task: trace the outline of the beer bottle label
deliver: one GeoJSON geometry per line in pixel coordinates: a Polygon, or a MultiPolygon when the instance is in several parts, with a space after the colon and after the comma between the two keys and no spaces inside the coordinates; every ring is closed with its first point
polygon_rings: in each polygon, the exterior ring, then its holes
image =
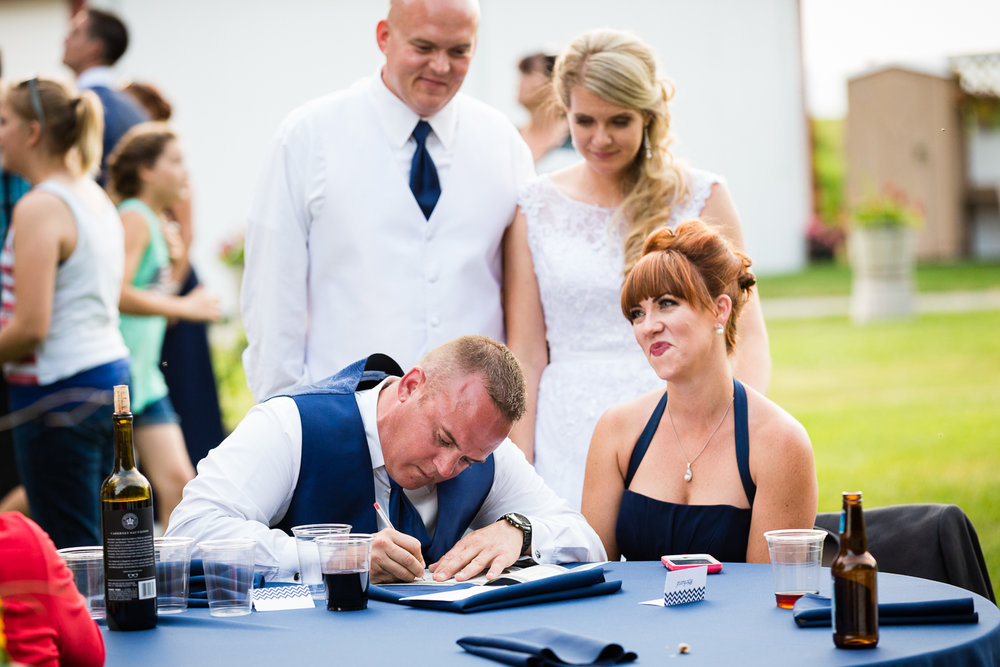
{"type": "Polygon", "coordinates": [[[103,518],[104,528],[105,578],[107,601],[145,600],[156,597],[156,578],[153,542],[153,515],[151,506],[146,508],[105,509],[103,518]]]}

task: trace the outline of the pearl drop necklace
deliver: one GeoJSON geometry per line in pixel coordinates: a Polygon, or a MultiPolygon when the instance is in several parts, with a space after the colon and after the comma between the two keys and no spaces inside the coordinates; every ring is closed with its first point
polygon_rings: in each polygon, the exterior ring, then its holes
{"type": "Polygon", "coordinates": [[[695,457],[692,459],[688,460],[685,452],[680,442],[672,417],[669,406],[669,398],[666,407],[670,424],[675,437],[675,441],[687,464],[687,467],[683,477],[684,481],[688,483],[693,479],[693,475],[691,467],[694,462],[699,458],[723,423],[734,401],[735,396],[732,397],[728,405],[719,422],[695,457]]]}

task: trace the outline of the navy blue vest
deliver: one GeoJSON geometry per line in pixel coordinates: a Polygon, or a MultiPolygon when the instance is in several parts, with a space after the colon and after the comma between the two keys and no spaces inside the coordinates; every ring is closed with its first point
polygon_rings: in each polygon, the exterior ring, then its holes
{"type": "MultiPolygon", "coordinates": [[[[313,523],[336,522],[352,524],[352,532],[375,533],[378,529],[374,506],[375,494],[371,460],[363,424],[354,393],[374,386],[389,376],[402,376],[402,369],[387,355],[376,354],[358,361],[332,376],[289,394],[298,407],[302,431],[302,454],[299,474],[292,500],[285,516],[275,527],[290,533],[291,526],[313,523]]],[[[438,560],[460,539],[481,507],[492,486],[494,475],[494,460],[492,454],[481,464],[473,464],[456,477],[437,485],[438,513],[435,532],[431,544],[424,554],[429,563],[438,560]]]]}

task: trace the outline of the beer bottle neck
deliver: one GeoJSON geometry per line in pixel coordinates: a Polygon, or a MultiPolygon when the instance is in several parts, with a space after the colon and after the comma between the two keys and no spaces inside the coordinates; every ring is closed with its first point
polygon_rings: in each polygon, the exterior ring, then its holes
{"type": "Polygon", "coordinates": [[[115,450],[114,471],[135,469],[135,463],[133,445],[133,415],[129,413],[114,413],[113,418],[113,428],[115,443],[115,450]]]}
{"type": "Polygon", "coordinates": [[[857,502],[845,501],[844,506],[844,526],[841,538],[841,549],[854,553],[863,553],[867,551],[867,539],[861,503],[857,502]]]}

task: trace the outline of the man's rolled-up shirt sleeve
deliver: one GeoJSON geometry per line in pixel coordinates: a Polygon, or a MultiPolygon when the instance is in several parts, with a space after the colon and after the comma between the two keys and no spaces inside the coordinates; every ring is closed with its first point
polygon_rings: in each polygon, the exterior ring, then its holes
{"type": "Polygon", "coordinates": [[[523,452],[507,438],[494,453],[495,473],[493,486],[471,527],[476,529],[486,526],[509,512],[517,512],[526,516],[532,524],[531,556],[535,561],[548,563],[593,562],[606,560],[607,556],[601,540],[580,512],[573,510],[568,503],[551,490],[524,457],[523,452]]]}
{"type": "Polygon", "coordinates": [[[207,539],[250,538],[257,540],[254,569],[264,574],[265,580],[292,581],[298,570],[298,560],[294,539],[281,530],[269,528],[284,516],[290,504],[298,476],[301,458],[301,428],[295,403],[288,397],[279,397],[253,407],[227,439],[198,464],[197,475],[184,489],[183,498],[171,515],[166,536],[192,536],[195,540],[194,558],[202,557],[196,543],[207,539]]]}

